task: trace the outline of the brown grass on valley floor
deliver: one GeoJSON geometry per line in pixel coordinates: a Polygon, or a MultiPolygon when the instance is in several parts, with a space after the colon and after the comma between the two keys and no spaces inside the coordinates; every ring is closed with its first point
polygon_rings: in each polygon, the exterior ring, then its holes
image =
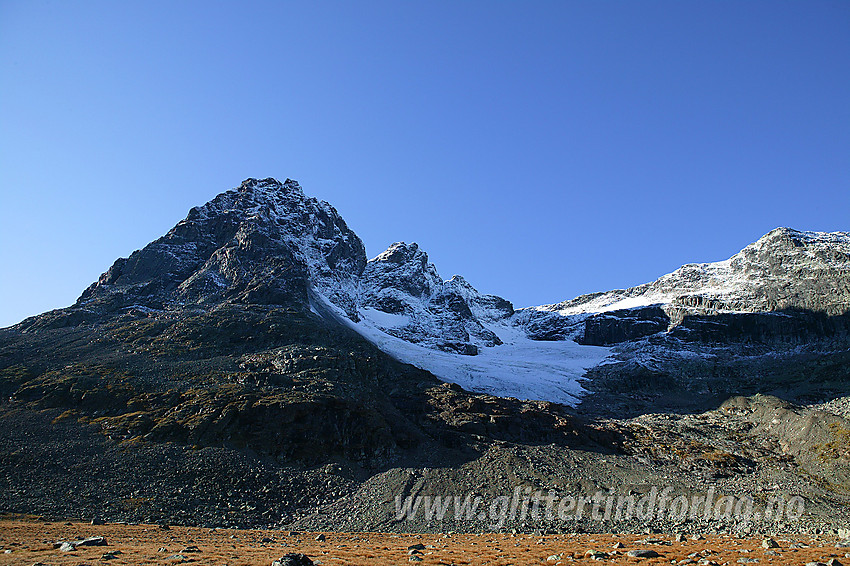
{"type": "Polygon", "coordinates": [[[718,564],[738,565],[740,559],[758,559],[753,564],[803,564],[835,558],[850,566],[849,549],[835,547],[836,537],[817,537],[797,535],[776,538],[781,548],[769,550],[762,548],[762,538],[742,538],[726,535],[710,535],[704,540],[677,542],[670,535],[565,534],[544,536],[524,534],[448,534],[326,533],[323,543],[316,540],[317,533],[261,530],[209,529],[173,526],[164,530],[155,525],[92,525],[87,523],[47,522],[32,519],[0,518],[0,565],[96,565],[180,564],[179,554],[199,565],[269,566],[273,560],[288,552],[299,552],[324,565],[397,565],[409,562],[408,547],[418,544],[424,545],[418,565],[526,565],[582,563],[587,564],[671,564],[672,560],[680,561],[693,553],[703,553],[694,559],[706,558],[718,564]],[[53,542],[73,540],[90,536],[106,536],[108,546],[79,547],[75,552],[61,552],[53,547],[53,542]],[[626,556],[626,551],[640,548],[653,549],[661,555],[657,558],[641,559],[626,556]],[[610,553],[606,561],[597,561],[584,555],[589,549],[610,553]],[[648,538],[670,541],[670,545],[638,543],[648,538]],[[120,551],[113,560],[102,560],[104,553],[120,551]],[[618,541],[623,548],[613,548],[618,541]]]}

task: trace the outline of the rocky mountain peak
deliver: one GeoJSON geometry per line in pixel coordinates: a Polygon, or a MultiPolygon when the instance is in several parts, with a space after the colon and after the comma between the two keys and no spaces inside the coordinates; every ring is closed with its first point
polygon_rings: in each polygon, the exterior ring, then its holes
{"type": "Polygon", "coordinates": [[[237,190],[243,190],[253,188],[262,188],[281,189],[285,188],[290,189],[301,190],[300,184],[295,180],[288,178],[282,183],[277,179],[270,177],[262,179],[251,178],[249,177],[242,182],[237,190]]]}
{"type": "Polygon", "coordinates": [[[291,198],[305,198],[303,190],[298,182],[288,178],[282,183],[276,179],[272,178],[259,179],[249,178],[243,181],[235,190],[241,194],[248,195],[259,200],[273,200],[277,198],[289,196],[291,198]]]}
{"type": "Polygon", "coordinates": [[[306,197],[296,181],[289,179],[282,183],[272,178],[258,180],[249,177],[236,188],[220,194],[203,206],[191,209],[186,217],[164,236],[125,258],[120,259],[93,285],[83,293],[77,304],[90,309],[112,311],[135,307],[154,309],[201,307],[227,302],[278,304],[307,308],[311,288],[319,291],[347,312],[355,312],[357,280],[366,265],[365,248],[334,208],[326,202],[306,197]]]}
{"type": "MultiPolygon", "coordinates": [[[[434,265],[429,263],[427,253],[419,249],[415,242],[409,245],[402,242],[398,242],[393,244],[386,250],[368,262],[364,274],[364,279],[367,283],[364,288],[364,297],[369,297],[386,289],[398,290],[413,297],[420,298],[432,295],[442,283],[434,265]]],[[[393,306],[388,312],[395,312],[393,306]]]]}
{"type": "Polygon", "coordinates": [[[414,243],[397,242],[367,263],[360,281],[361,314],[380,330],[408,341],[462,354],[476,354],[480,346],[493,346],[501,343],[497,336],[482,324],[487,321],[508,316],[513,312],[510,303],[501,298],[482,295],[459,275],[446,282],[439,275],[434,265],[429,263],[427,254],[414,243]]]}
{"type": "Polygon", "coordinates": [[[733,269],[743,270],[756,268],[767,273],[783,273],[787,267],[793,269],[794,264],[809,267],[847,269],[850,262],[850,232],[821,232],[801,231],[781,226],[771,231],[731,258],[731,265],[733,269]]]}
{"type": "Polygon", "coordinates": [[[396,242],[383,252],[371,261],[382,262],[389,262],[397,264],[412,262],[420,264],[424,270],[427,265],[428,261],[428,255],[424,251],[420,250],[418,244],[412,243],[408,245],[404,242],[396,242]]]}

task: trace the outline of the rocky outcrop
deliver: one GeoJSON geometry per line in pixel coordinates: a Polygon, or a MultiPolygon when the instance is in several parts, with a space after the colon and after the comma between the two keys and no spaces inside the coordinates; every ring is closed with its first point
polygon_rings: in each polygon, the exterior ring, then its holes
{"type": "Polygon", "coordinates": [[[752,428],[748,432],[749,436],[769,438],[778,445],[776,452],[793,457],[808,473],[836,489],[845,492],[850,491],[850,421],[839,416],[822,411],[802,408],[771,396],[757,395],[752,397],[735,397],[725,402],[719,410],[727,414],[733,414],[750,424],[752,428]]]}

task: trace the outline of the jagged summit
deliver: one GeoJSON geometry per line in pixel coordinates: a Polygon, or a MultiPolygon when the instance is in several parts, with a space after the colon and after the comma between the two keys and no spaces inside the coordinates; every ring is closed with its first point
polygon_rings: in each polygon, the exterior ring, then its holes
{"type": "Polygon", "coordinates": [[[480,294],[459,275],[444,282],[426,254],[414,243],[397,242],[373,259],[368,261],[360,281],[361,315],[382,331],[408,341],[463,354],[477,354],[480,347],[487,347],[501,344],[499,337],[484,326],[485,322],[504,318],[514,313],[510,303],[498,297],[480,294]]]}
{"type": "Polygon", "coordinates": [[[305,196],[298,182],[288,179],[282,183],[269,179],[247,179],[236,188],[220,194],[203,206],[192,208],[186,217],[164,236],[125,258],[120,259],[93,285],[82,294],[76,306],[93,310],[110,311],[132,308],[165,309],[208,306],[226,302],[287,305],[307,309],[311,289],[317,289],[350,313],[355,309],[353,290],[367,260],[363,244],[330,204],[305,196]]]}
{"type": "MultiPolygon", "coordinates": [[[[442,283],[435,266],[429,262],[428,256],[415,242],[409,245],[403,242],[397,242],[367,263],[368,274],[365,279],[381,279],[379,283],[367,286],[362,293],[367,298],[381,303],[381,298],[377,297],[372,296],[381,290],[390,288],[399,290],[414,297],[430,296],[442,283]]],[[[395,313],[402,311],[401,305],[392,303],[391,299],[387,297],[387,305],[377,305],[386,312],[395,313]]]]}
{"type": "Polygon", "coordinates": [[[791,241],[800,244],[825,243],[844,245],[850,244],[850,233],[841,231],[831,232],[809,231],[803,231],[788,227],[777,227],[760,238],[756,243],[763,242],[791,241]]]}
{"type": "Polygon", "coordinates": [[[271,177],[262,179],[250,178],[245,179],[239,186],[239,190],[242,190],[253,187],[262,188],[270,187],[275,188],[291,188],[301,191],[300,184],[295,180],[288,178],[282,183],[278,180],[271,177]]]}
{"type": "Polygon", "coordinates": [[[418,244],[414,242],[410,244],[403,242],[395,242],[373,259],[379,261],[387,261],[397,263],[407,262],[414,259],[425,264],[429,263],[427,253],[419,249],[418,244]]]}
{"type": "Polygon", "coordinates": [[[283,183],[273,178],[258,179],[252,178],[247,178],[235,189],[233,190],[244,195],[249,195],[259,201],[268,200],[272,200],[288,194],[294,197],[304,197],[304,193],[302,188],[298,181],[287,178],[283,183]]]}

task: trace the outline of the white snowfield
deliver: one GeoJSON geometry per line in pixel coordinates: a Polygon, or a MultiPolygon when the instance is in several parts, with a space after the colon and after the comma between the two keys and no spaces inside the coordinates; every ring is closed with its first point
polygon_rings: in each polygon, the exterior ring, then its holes
{"type": "Polygon", "coordinates": [[[490,324],[486,327],[500,337],[504,344],[481,349],[478,355],[470,356],[451,353],[411,343],[383,332],[378,326],[386,327],[405,324],[404,315],[392,315],[371,309],[360,309],[361,321],[355,322],[348,318],[343,310],[319,294],[322,306],[315,305],[319,311],[331,310],[336,317],[386,353],[401,361],[430,372],[444,381],[456,383],[468,390],[503,397],[550,401],[575,406],[584,392],[579,380],[587,370],[599,364],[611,354],[611,348],[580,345],[571,340],[559,341],[531,341],[521,329],[505,323],[490,324]],[[388,318],[396,316],[399,320],[388,318]]]}

